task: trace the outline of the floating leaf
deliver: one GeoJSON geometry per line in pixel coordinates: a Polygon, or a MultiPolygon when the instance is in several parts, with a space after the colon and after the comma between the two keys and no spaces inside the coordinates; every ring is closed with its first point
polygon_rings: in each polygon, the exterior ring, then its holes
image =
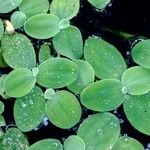
{"type": "Polygon", "coordinates": [[[83,43],[82,36],[79,29],[73,26],[71,26],[67,28],[62,30],[55,36],[54,35],[53,42],[54,48],[62,55],[68,57],[72,59],[79,58],[81,58],[83,51],[83,43]]]}
{"type": "Polygon", "coordinates": [[[12,23],[14,28],[16,29],[22,27],[23,27],[24,24],[26,20],[26,16],[23,12],[17,11],[15,11],[11,16],[11,23],[12,23]]]}
{"type": "Polygon", "coordinates": [[[123,136],[122,138],[121,136],[113,147],[112,150],[144,150],[144,148],[142,144],[138,141],[137,140],[130,137],[123,136]]]}
{"type": "Polygon", "coordinates": [[[44,14],[45,12],[45,15],[48,11],[49,7],[49,1],[47,0],[31,0],[33,1],[29,0],[23,0],[23,1],[19,7],[19,10],[24,13],[26,14],[27,18],[29,18],[35,15],[40,14],[44,14]]]}
{"type": "Polygon", "coordinates": [[[25,132],[33,130],[35,128],[41,123],[45,113],[45,99],[44,99],[42,90],[38,87],[36,87],[38,86],[34,87],[30,93],[23,97],[16,99],[16,101],[14,107],[14,116],[17,127],[22,131],[25,132]],[[33,116],[34,113],[34,118],[33,116]]]}
{"type": "Polygon", "coordinates": [[[4,81],[7,76],[8,75],[4,75],[0,76],[0,96],[2,96],[2,98],[5,98],[4,89],[4,81]]]}
{"type": "Polygon", "coordinates": [[[4,104],[1,100],[0,102],[0,113],[1,115],[4,111],[4,104]]]}
{"type": "Polygon", "coordinates": [[[4,35],[1,40],[1,44],[2,54],[4,58],[4,59],[9,66],[13,68],[23,67],[24,68],[28,68],[30,69],[36,66],[36,61],[35,52],[31,42],[30,41],[27,37],[22,34],[16,33],[12,35],[4,35]]]}
{"type": "Polygon", "coordinates": [[[0,47],[0,68],[6,68],[7,66],[7,65],[2,55],[2,52],[0,47]]]}
{"type": "Polygon", "coordinates": [[[24,96],[30,92],[34,86],[36,82],[36,79],[33,75],[31,71],[25,68],[18,68],[14,70],[8,74],[4,81],[4,90],[7,96],[8,95],[10,97],[20,97],[24,96]]]}
{"type": "Polygon", "coordinates": [[[2,147],[2,145],[1,140],[4,134],[4,133],[0,128],[0,149],[3,150],[2,147]]]}
{"type": "Polygon", "coordinates": [[[85,144],[83,140],[78,136],[73,135],[71,136],[70,136],[65,140],[64,145],[64,150],[85,150],[85,144]]]}
{"type": "Polygon", "coordinates": [[[89,4],[90,3],[95,7],[99,9],[104,9],[107,5],[108,4],[112,1],[110,0],[88,0],[89,4]]]}
{"type": "Polygon", "coordinates": [[[25,22],[24,27],[25,32],[29,35],[34,38],[41,39],[45,39],[50,38],[54,36],[60,31],[59,26],[59,20],[60,22],[59,18],[54,15],[50,14],[38,14],[40,15],[36,15],[30,18],[25,22]]]}
{"type": "Polygon", "coordinates": [[[78,75],[78,67],[75,63],[68,59],[62,58],[52,58],[48,60],[39,65],[39,72],[37,78],[37,82],[42,86],[50,88],[60,88],[66,86],[70,84],[77,79],[78,75]]]}
{"type": "Polygon", "coordinates": [[[132,125],[135,128],[139,131],[147,135],[150,135],[150,116],[149,118],[150,114],[150,93],[144,95],[132,96],[130,95],[128,99],[128,100],[125,101],[124,106],[124,110],[127,117],[129,121],[132,125]]]}
{"type": "Polygon", "coordinates": [[[60,0],[62,1],[58,0],[53,0],[51,3],[50,8],[50,12],[55,15],[59,17],[61,19],[65,19],[69,20],[76,16],[79,10],[80,5],[80,1],[78,0],[70,0],[72,1],[68,0],[60,0]]]}
{"type": "Polygon", "coordinates": [[[133,47],[132,52],[132,57],[136,63],[144,67],[149,68],[150,68],[150,40],[145,40],[143,41],[142,41],[138,43],[133,47]]]}
{"type": "Polygon", "coordinates": [[[86,150],[100,150],[98,149],[106,150],[110,149],[116,142],[118,138],[120,133],[120,129],[119,120],[113,115],[109,113],[100,113],[90,116],[86,119],[83,122],[80,126],[78,130],[78,136],[80,136],[84,141],[86,146],[86,150]]]}
{"type": "Polygon", "coordinates": [[[75,81],[68,86],[69,90],[70,90],[75,93],[79,93],[80,94],[83,90],[86,87],[93,82],[94,82],[94,72],[93,68],[87,61],[81,60],[74,60],[74,62],[78,65],[79,71],[79,75],[76,81],[75,81]]]}
{"type": "Polygon", "coordinates": [[[70,21],[66,19],[62,19],[61,21],[60,19],[59,26],[60,29],[64,29],[70,27],[70,21]]]}
{"type": "Polygon", "coordinates": [[[28,148],[26,149],[29,150],[63,150],[63,147],[61,143],[59,143],[61,142],[55,139],[45,139],[40,141],[39,141],[35,143],[28,148]]]}
{"type": "Polygon", "coordinates": [[[51,88],[47,89],[46,90],[44,93],[44,98],[47,99],[52,99],[52,98],[55,94],[55,90],[51,88]]]}
{"type": "Polygon", "coordinates": [[[6,126],[6,123],[4,118],[1,114],[0,116],[0,128],[6,126]]]}
{"type": "Polygon", "coordinates": [[[48,44],[43,44],[40,49],[39,54],[39,62],[42,63],[51,57],[50,53],[51,51],[51,50],[48,44]]]}
{"type": "Polygon", "coordinates": [[[136,67],[132,67],[126,70],[123,74],[122,79],[122,83],[125,88],[126,88],[128,93],[132,95],[140,95],[148,93],[150,90],[150,69],[147,69],[140,66],[134,66],[136,67]]]}
{"type": "Polygon", "coordinates": [[[97,111],[108,111],[113,110],[118,107],[123,103],[124,99],[124,95],[121,90],[122,89],[122,85],[120,81],[115,79],[104,79],[102,80],[101,80],[91,84],[86,88],[82,91],[81,96],[81,103],[86,107],[89,109],[97,111]]]}
{"type": "Polygon", "coordinates": [[[2,13],[6,13],[10,12],[14,9],[20,5],[23,0],[1,0],[0,3],[0,15],[2,13]]]}
{"type": "Polygon", "coordinates": [[[105,79],[111,79],[115,78],[116,79],[120,79],[123,73],[126,69],[126,65],[124,60],[122,56],[118,50],[112,45],[108,43],[101,39],[95,38],[88,38],[85,43],[84,52],[85,60],[89,62],[93,67],[95,71],[95,73],[98,78],[105,79]]]}
{"type": "Polygon", "coordinates": [[[47,115],[47,116],[52,123],[56,126],[63,129],[67,129],[72,127],[79,122],[81,115],[81,108],[79,103],[76,97],[72,94],[66,91],[58,91],[60,92],[56,92],[54,96],[50,99],[52,100],[48,100],[45,107],[45,111],[47,115]]]}
{"type": "Polygon", "coordinates": [[[4,135],[2,139],[2,144],[3,150],[26,150],[29,145],[29,144],[26,137],[24,135],[21,131],[16,128],[9,128],[4,135]]]}
{"type": "Polygon", "coordinates": [[[0,40],[4,32],[4,26],[2,20],[0,18],[0,40]]]}

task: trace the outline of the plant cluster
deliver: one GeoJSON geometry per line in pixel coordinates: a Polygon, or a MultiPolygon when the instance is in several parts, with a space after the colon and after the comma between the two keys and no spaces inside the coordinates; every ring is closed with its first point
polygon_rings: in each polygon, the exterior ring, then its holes
{"type": "MultiPolygon", "coordinates": [[[[149,39],[140,41],[132,49],[131,55],[136,65],[131,67],[127,66],[126,61],[116,47],[105,41],[99,37],[90,37],[84,41],[81,33],[79,29],[71,24],[71,19],[76,16],[79,11],[80,5],[80,0],[54,0],[50,1],[46,0],[0,0],[0,14],[4,14],[11,13],[10,20],[4,20],[0,19],[0,67],[9,69],[11,71],[7,74],[1,74],[0,79],[0,94],[1,98],[0,105],[0,149],[5,150],[97,150],[145,150],[140,142],[130,137],[121,135],[120,121],[111,111],[116,109],[123,104],[125,114],[133,127],[140,132],[146,135],[150,135],[150,43],[149,39]],[[42,140],[30,145],[24,133],[31,131],[39,126],[45,117],[55,126],[62,129],[69,129],[80,123],[79,127],[76,135],[70,135],[62,144],[59,140],[50,138],[42,140]],[[6,125],[5,120],[2,114],[5,110],[3,101],[8,101],[14,99],[13,114],[15,121],[16,127],[2,129],[6,125]],[[89,110],[92,110],[93,114],[91,115],[81,123],[82,109],[84,107],[89,110]],[[40,40],[44,41],[38,50],[36,49],[32,39],[40,40]],[[54,55],[54,51],[57,52],[57,56],[54,55]]],[[[92,5],[98,9],[104,9],[111,0],[88,0],[92,5]]]]}

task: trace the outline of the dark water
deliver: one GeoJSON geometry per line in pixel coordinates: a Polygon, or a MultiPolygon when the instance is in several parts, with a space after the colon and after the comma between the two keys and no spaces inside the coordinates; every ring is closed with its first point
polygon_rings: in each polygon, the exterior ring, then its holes
{"type": "MultiPolygon", "coordinates": [[[[133,66],[134,64],[130,56],[131,47],[134,40],[126,40],[121,37],[109,32],[104,30],[105,27],[115,30],[121,31],[129,33],[136,35],[136,37],[140,36],[144,36],[148,38],[150,37],[150,9],[148,4],[149,0],[144,0],[140,1],[134,0],[113,0],[111,4],[104,9],[102,12],[98,11],[89,4],[86,0],[81,0],[81,8],[79,13],[76,18],[71,21],[73,25],[77,26],[81,31],[83,35],[84,40],[93,35],[99,36],[116,46],[123,55],[127,62],[129,66],[133,66]]],[[[69,130],[63,130],[56,127],[49,123],[47,127],[42,126],[39,130],[26,133],[28,139],[31,144],[41,139],[48,138],[56,138],[62,141],[70,135],[76,133],[76,129],[78,125],[74,128],[69,130]]],[[[138,140],[146,147],[149,142],[150,144],[150,137],[143,134],[134,129],[130,124],[126,118],[124,114],[122,106],[117,109],[117,113],[113,111],[114,114],[119,117],[121,124],[121,131],[122,135],[126,134],[138,140]]],[[[6,110],[4,113],[5,118],[7,119],[7,123],[10,124],[10,123],[14,124],[13,112],[12,107],[15,100],[5,102],[6,110]]],[[[88,115],[94,113],[91,111],[87,111],[83,108],[83,117],[81,118],[86,118],[88,115]]],[[[40,44],[44,41],[36,41],[32,39],[35,45],[40,44]]],[[[2,18],[9,18],[7,14],[2,18]]],[[[8,70],[3,70],[1,71],[8,72],[8,70]]]]}

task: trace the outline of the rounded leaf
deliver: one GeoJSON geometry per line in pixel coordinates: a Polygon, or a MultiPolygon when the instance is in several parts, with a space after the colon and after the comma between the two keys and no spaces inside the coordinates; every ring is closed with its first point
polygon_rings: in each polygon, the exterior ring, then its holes
{"type": "Polygon", "coordinates": [[[130,137],[122,136],[122,138],[121,136],[113,147],[112,150],[144,150],[144,148],[142,144],[138,141],[137,140],[130,137]]]}
{"type": "Polygon", "coordinates": [[[30,36],[34,38],[41,39],[45,39],[50,38],[54,36],[60,31],[59,26],[59,20],[60,22],[59,18],[54,15],[50,14],[38,14],[40,15],[36,15],[30,18],[25,22],[24,27],[25,32],[30,36]]]}
{"type": "Polygon", "coordinates": [[[0,128],[6,126],[6,123],[4,118],[1,114],[0,116],[0,128]]]}
{"type": "Polygon", "coordinates": [[[147,69],[140,66],[134,66],[136,67],[132,67],[128,69],[123,73],[122,80],[122,85],[126,88],[128,93],[132,95],[140,95],[148,93],[150,90],[150,69],[147,69]]]}
{"type": "Polygon", "coordinates": [[[23,12],[17,11],[15,11],[11,16],[11,22],[14,28],[16,29],[22,27],[23,27],[24,24],[26,20],[26,16],[23,12]]]}
{"type": "Polygon", "coordinates": [[[74,135],[70,136],[65,140],[64,145],[64,150],[85,150],[85,144],[83,140],[78,136],[74,135]]]}
{"type": "Polygon", "coordinates": [[[4,107],[5,108],[4,104],[1,100],[0,102],[0,113],[1,115],[4,111],[4,107]]]}
{"type": "Polygon", "coordinates": [[[44,99],[42,90],[38,87],[37,86],[33,88],[32,91],[23,97],[19,98],[17,98],[14,107],[14,114],[15,122],[17,126],[21,131],[26,132],[27,132],[34,129],[35,128],[41,123],[45,113],[45,99],[44,99]],[[33,116],[34,113],[34,118],[33,116]]]}
{"type": "Polygon", "coordinates": [[[63,150],[63,147],[61,143],[59,143],[61,142],[55,139],[45,139],[40,141],[39,141],[35,143],[28,148],[26,149],[29,150],[63,150]]]}
{"type": "Polygon", "coordinates": [[[25,136],[21,131],[16,128],[9,128],[4,135],[2,139],[2,144],[3,150],[18,150],[16,149],[22,150],[26,150],[28,148],[29,144],[26,137],[25,136]]]}
{"type": "Polygon", "coordinates": [[[33,1],[29,0],[23,0],[23,1],[19,7],[19,10],[24,13],[26,14],[27,18],[29,18],[35,15],[40,14],[44,14],[44,13],[46,14],[48,12],[49,8],[49,1],[47,0],[31,0],[33,1]]]}
{"type": "Polygon", "coordinates": [[[89,62],[93,67],[96,75],[98,78],[105,79],[111,79],[115,78],[116,79],[120,79],[123,73],[126,69],[126,65],[125,61],[119,51],[112,45],[108,43],[101,39],[95,38],[90,38],[86,40],[84,50],[84,54],[85,60],[89,62]]]}
{"type": "Polygon", "coordinates": [[[77,79],[78,75],[78,67],[75,63],[68,59],[62,58],[52,58],[48,60],[39,65],[39,72],[37,76],[37,80],[38,84],[39,84],[44,87],[53,88],[60,88],[66,86],[70,84],[77,79]]]}
{"type": "Polygon", "coordinates": [[[110,0],[88,0],[89,4],[90,3],[95,7],[99,9],[104,9],[107,5],[108,4],[112,1],[110,0]]]}
{"type": "Polygon", "coordinates": [[[81,96],[81,103],[86,107],[89,109],[102,112],[107,111],[113,110],[118,107],[123,103],[125,95],[122,93],[121,88],[122,90],[122,85],[120,81],[115,79],[104,79],[102,80],[101,80],[91,84],[86,88],[82,91],[81,96]]]}
{"type": "Polygon", "coordinates": [[[78,136],[80,136],[84,141],[86,146],[86,150],[100,150],[98,149],[106,150],[110,149],[116,142],[120,134],[120,127],[119,120],[113,115],[109,113],[99,113],[88,117],[88,118],[84,120],[82,124],[80,126],[78,130],[78,136]]]}
{"type": "Polygon", "coordinates": [[[55,36],[54,35],[53,42],[54,47],[57,51],[57,52],[64,56],[65,56],[72,59],[79,58],[83,57],[82,56],[83,50],[83,42],[81,33],[79,29],[73,26],[71,26],[67,28],[62,30],[55,36]]]}
{"type": "Polygon", "coordinates": [[[67,19],[69,20],[76,16],[79,10],[80,5],[80,1],[78,0],[70,0],[72,1],[68,0],[60,0],[62,1],[58,0],[53,0],[51,3],[50,8],[50,12],[55,15],[59,17],[61,19],[67,19]]]}
{"type": "Polygon", "coordinates": [[[14,70],[8,74],[4,81],[4,90],[7,96],[8,95],[10,97],[20,97],[24,96],[30,92],[33,88],[36,82],[36,78],[33,75],[31,71],[25,68],[18,68],[14,70]]]}
{"type": "Polygon", "coordinates": [[[67,129],[72,127],[79,122],[81,115],[81,107],[76,97],[72,94],[66,91],[58,91],[60,92],[56,92],[54,96],[50,99],[52,100],[48,100],[45,107],[45,111],[47,116],[52,123],[56,126],[63,129],[67,129]]]}
{"type": "Polygon", "coordinates": [[[1,0],[0,3],[0,15],[2,13],[6,13],[10,12],[14,9],[20,5],[23,0],[1,0]]]}
{"type": "Polygon", "coordinates": [[[0,40],[4,32],[4,26],[2,20],[0,18],[0,40]]]}
{"type": "Polygon", "coordinates": [[[7,66],[7,65],[2,55],[1,46],[0,49],[0,68],[6,68],[7,66]]]}
{"type": "Polygon", "coordinates": [[[34,49],[31,42],[30,41],[27,37],[22,34],[16,33],[15,34],[9,35],[4,35],[1,40],[1,44],[2,54],[6,62],[10,67],[15,68],[21,67],[30,69],[36,66],[36,58],[34,49]]]}
{"type": "Polygon", "coordinates": [[[94,82],[94,72],[93,68],[87,61],[81,60],[74,60],[74,61],[78,66],[79,70],[79,74],[77,79],[72,83],[68,86],[68,89],[75,93],[76,93],[80,94],[83,90],[85,88],[90,84],[94,82]]]}
{"type": "Polygon", "coordinates": [[[150,69],[150,40],[145,40],[143,41],[142,41],[138,43],[133,47],[132,52],[132,57],[134,61],[138,64],[142,66],[150,69]]]}
{"type": "Polygon", "coordinates": [[[124,106],[124,110],[127,117],[129,121],[132,125],[134,128],[143,133],[150,136],[150,116],[149,118],[150,114],[150,93],[144,95],[132,96],[130,95],[128,99],[128,100],[125,101],[124,106]]]}
{"type": "Polygon", "coordinates": [[[44,98],[47,99],[51,99],[55,94],[55,90],[51,88],[47,89],[46,90],[44,93],[44,98]]]}

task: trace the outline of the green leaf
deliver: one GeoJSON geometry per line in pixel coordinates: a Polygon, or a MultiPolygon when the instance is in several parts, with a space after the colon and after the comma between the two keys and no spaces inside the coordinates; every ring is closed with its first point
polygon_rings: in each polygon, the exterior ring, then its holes
{"type": "Polygon", "coordinates": [[[39,52],[39,62],[42,63],[51,57],[50,53],[51,51],[51,50],[48,44],[43,44],[40,49],[39,52]]]}
{"type": "Polygon", "coordinates": [[[84,141],[86,146],[86,150],[106,150],[111,149],[111,148],[116,142],[120,134],[120,127],[119,120],[113,115],[109,113],[100,113],[90,116],[86,119],[83,122],[80,126],[78,130],[78,136],[80,136],[84,141]]]}
{"type": "Polygon", "coordinates": [[[63,150],[63,147],[61,143],[59,143],[61,142],[55,139],[45,139],[40,141],[39,141],[35,143],[28,148],[26,149],[29,150],[63,150]]]}
{"type": "Polygon", "coordinates": [[[9,128],[4,135],[2,139],[2,144],[3,150],[26,150],[29,145],[29,144],[26,137],[25,136],[21,131],[16,128],[9,128]]]}
{"type": "Polygon", "coordinates": [[[89,4],[90,3],[95,7],[99,9],[104,9],[107,5],[108,4],[112,1],[110,0],[88,0],[89,4]]]}
{"type": "Polygon", "coordinates": [[[123,84],[124,88],[126,88],[128,93],[132,95],[140,95],[148,93],[150,90],[150,69],[147,69],[140,66],[134,66],[136,67],[132,67],[128,69],[123,73],[122,80],[122,86],[123,84]]]}
{"type": "Polygon", "coordinates": [[[48,100],[49,98],[49,100],[52,99],[52,98],[55,94],[55,90],[51,88],[47,89],[46,90],[44,93],[44,98],[48,100]]]}
{"type": "Polygon", "coordinates": [[[132,57],[136,63],[142,66],[150,69],[150,40],[146,40],[142,41],[138,43],[133,47],[132,52],[132,57]]]}
{"type": "Polygon", "coordinates": [[[18,68],[14,70],[8,74],[4,81],[4,90],[7,96],[8,95],[10,97],[20,97],[24,96],[30,92],[33,88],[36,82],[36,78],[33,75],[31,71],[25,68],[18,68]]]}
{"type": "Polygon", "coordinates": [[[0,18],[0,40],[1,38],[4,33],[4,26],[2,20],[0,18]]]}
{"type": "Polygon", "coordinates": [[[39,65],[39,72],[37,76],[37,80],[38,84],[39,84],[44,87],[51,88],[60,88],[66,86],[70,84],[77,79],[78,75],[78,67],[75,63],[68,59],[62,58],[52,58],[48,60],[39,65]]]}
{"type": "Polygon", "coordinates": [[[6,126],[6,123],[4,118],[1,114],[0,116],[0,128],[6,126]]]}
{"type": "Polygon", "coordinates": [[[122,138],[121,136],[113,147],[112,150],[144,150],[144,148],[142,144],[138,141],[137,140],[130,137],[122,136],[122,138]]]}
{"type": "Polygon", "coordinates": [[[60,29],[64,29],[70,27],[70,21],[66,19],[62,19],[61,21],[60,19],[59,26],[60,29]]]}
{"type": "Polygon", "coordinates": [[[1,2],[0,7],[0,15],[2,13],[6,13],[10,12],[14,9],[20,5],[23,0],[1,0],[0,4],[1,2]]]}
{"type": "Polygon", "coordinates": [[[17,126],[21,131],[26,132],[30,131],[34,129],[41,123],[45,113],[45,101],[42,90],[39,87],[35,86],[30,93],[29,92],[26,96],[16,99],[16,101],[14,107],[14,115],[15,121],[17,126]],[[34,113],[34,118],[33,116],[34,113]]]}
{"type": "Polygon", "coordinates": [[[80,94],[83,90],[85,88],[90,84],[93,82],[94,82],[94,72],[93,68],[87,61],[81,60],[74,60],[74,61],[78,66],[79,70],[79,74],[77,80],[76,80],[68,86],[68,89],[75,93],[76,93],[80,94]]]}
{"type": "Polygon", "coordinates": [[[53,0],[51,3],[50,8],[50,12],[55,15],[59,17],[61,19],[65,19],[69,20],[76,16],[79,10],[80,5],[80,1],[78,0],[70,0],[72,1],[68,0],[60,0],[62,1],[58,0],[53,0]]]}
{"type": "Polygon", "coordinates": [[[95,38],[90,38],[86,40],[84,50],[84,54],[85,60],[89,62],[93,67],[95,71],[95,73],[98,78],[105,79],[111,79],[115,78],[116,79],[120,79],[123,73],[126,69],[126,64],[122,56],[118,50],[112,45],[108,43],[101,39],[95,38]]]}
{"type": "Polygon", "coordinates": [[[26,20],[26,16],[23,12],[17,11],[15,11],[11,16],[11,22],[13,26],[15,29],[23,27],[24,24],[26,20]]]}
{"type": "Polygon", "coordinates": [[[1,46],[0,49],[0,68],[6,68],[7,66],[7,65],[2,55],[1,46]]]}
{"type": "Polygon", "coordinates": [[[149,118],[150,114],[150,93],[144,95],[132,96],[130,95],[128,99],[128,100],[125,101],[124,106],[124,110],[127,117],[129,121],[132,125],[134,128],[143,133],[150,136],[150,116],[149,118]]]}
{"type": "Polygon", "coordinates": [[[24,13],[26,14],[27,18],[29,18],[38,14],[44,14],[44,13],[46,14],[48,12],[49,8],[49,1],[47,0],[31,0],[33,1],[29,0],[23,0],[23,1],[19,7],[19,10],[24,13]]]}
{"type": "Polygon", "coordinates": [[[54,36],[60,31],[59,26],[59,20],[60,22],[59,18],[54,15],[50,14],[38,14],[40,15],[36,15],[30,18],[25,22],[24,27],[25,32],[30,36],[34,38],[41,39],[46,39],[50,38],[54,36]]]}
{"type": "Polygon", "coordinates": [[[36,66],[36,58],[34,49],[31,42],[30,41],[27,37],[22,34],[16,33],[12,35],[4,35],[1,40],[1,44],[2,54],[6,62],[10,67],[15,68],[21,67],[30,69],[36,66]]]}
{"type": "Polygon", "coordinates": [[[60,92],[56,92],[55,95],[50,99],[52,100],[48,100],[45,107],[45,111],[47,116],[52,123],[56,126],[63,129],[68,129],[72,127],[79,122],[81,115],[81,107],[76,97],[72,94],[66,91],[58,91],[60,92]]]}
{"type": "Polygon", "coordinates": [[[67,28],[62,30],[55,36],[54,35],[53,42],[54,48],[62,55],[72,59],[79,58],[81,58],[83,53],[83,42],[81,33],[79,29],[73,26],[71,26],[67,28]]]}
{"type": "Polygon", "coordinates": [[[65,141],[64,144],[64,150],[85,150],[85,144],[83,140],[78,136],[74,135],[69,136],[65,141]]]}
{"type": "Polygon", "coordinates": [[[0,113],[1,115],[4,111],[4,107],[5,108],[4,104],[1,100],[0,102],[0,113]]]}
{"type": "Polygon", "coordinates": [[[4,81],[7,76],[8,75],[4,75],[0,76],[0,96],[2,96],[2,98],[5,98],[4,89],[4,81]]]}
{"type": "Polygon", "coordinates": [[[113,110],[118,107],[123,103],[125,95],[122,93],[121,88],[122,90],[122,85],[120,81],[115,79],[104,79],[102,80],[101,80],[91,84],[86,88],[82,91],[81,96],[81,103],[86,107],[89,109],[102,112],[107,111],[113,110]]]}

